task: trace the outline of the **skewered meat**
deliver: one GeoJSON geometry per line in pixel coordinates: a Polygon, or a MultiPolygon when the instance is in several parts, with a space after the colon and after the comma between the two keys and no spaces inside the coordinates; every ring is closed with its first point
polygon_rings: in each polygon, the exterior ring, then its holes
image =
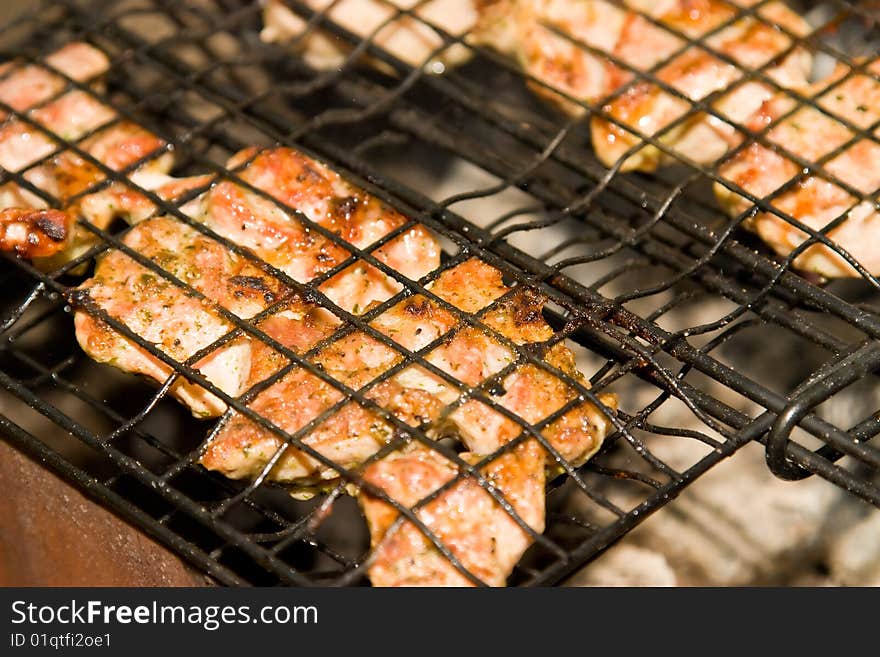
{"type": "MultiPolygon", "coordinates": [[[[866,65],[866,73],[851,73],[843,64],[829,78],[802,90],[803,95],[815,98],[818,105],[831,114],[806,106],[798,108],[795,99],[785,94],[779,94],[764,104],[747,123],[750,129],[760,131],[788,113],[793,113],[771,127],[767,134],[769,141],[810,162],[826,159],[823,169],[864,196],[860,198],[818,174],[803,175],[803,167],[771,148],[758,143],[750,144],[721,167],[719,174],[758,199],[776,193],[769,202],[772,207],[818,231],[840,217],[846,217],[842,224],[827,232],[827,237],[845,249],[871,273],[880,274],[880,259],[875,245],[880,225],[880,217],[871,198],[880,187],[880,146],[875,139],[859,137],[835,117],[847,120],[864,131],[880,120],[880,84],[871,75],[880,73],[880,59],[866,65]],[[793,182],[789,189],[777,193],[782,187],[793,182]]],[[[779,254],[786,256],[807,238],[807,234],[773,212],[762,210],[744,222],[745,227],[755,232],[779,254]]],[[[794,260],[794,267],[829,277],[857,276],[858,272],[830,247],[817,244],[809,247],[794,260]]],[[[750,200],[719,183],[715,187],[718,200],[733,217],[743,214],[754,206],[750,200]]]]}
{"type": "MultiPolygon", "coordinates": [[[[477,21],[473,0],[429,0],[423,3],[412,0],[393,0],[389,3],[378,0],[307,0],[306,5],[315,12],[323,12],[328,19],[363,39],[370,38],[371,42],[407,64],[417,67],[427,66],[429,71],[442,71],[445,66],[460,64],[468,59],[471,53],[461,44],[446,45],[445,38],[428,24],[433,24],[453,38],[465,35],[477,21]],[[415,16],[403,15],[397,16],[395,7],[404,10],[412,10],[415,16]]],[[[311,27],[280,0],[265,0],[264,25],[261,37],[265,42],[294,42],[309,65],[321,71],[342,68],[353,49],[350,44],[321,29],[320,24],[311,27]]],[[[373,62],[381,67],[388,68],[379,62],[373,62]]]]}

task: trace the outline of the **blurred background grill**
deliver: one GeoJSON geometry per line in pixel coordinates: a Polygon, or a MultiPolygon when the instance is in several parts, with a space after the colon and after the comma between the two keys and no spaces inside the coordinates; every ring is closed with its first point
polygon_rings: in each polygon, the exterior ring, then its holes
{"type": "MultiPolygon", "coordinates": [[[[651,175],[608,171],[589,148],[588,119],[603,110],[587,105],[587,118],[566,118],[529,93],[523,73],[505,58],[444,34],[444,41],[474,50],[473,60],[439,74],[410,66],[293,0],[285,2],[298,15],[355,49],[342,69],[318,73],[284,47],[260,42],[261,8],[253,2],[134,0],[119,2],[52,2],[7,21],[0,42],[8,56],[39,60],[64,43],[84,39],[109,54],[112,64],[101,100],[173,144],[180,175],[221,170],[230,155],[248,145],[288,144],[311,154],[440,235],[448,259],[469,252],[499,267],[511,282],[533,286],[547,296],[546,318],[571,347],[595,391],[618,393],[620,428],[588,464],[550,482],[546,542],[534,544],[511,577],[510,584],[557,584],[599,555],[726,458],[744,459],[757,441],[766,448],[768,469],[786,480],[817,476],[861,499],[880,507],[880,451],[869,442],[880,432],[880,394],[874,372],[880,363],[879,282],[871,276],[825,283],[799,274],[719,210],[710,191],[718,169],[680,162],[651,175]]],[[[195,464],[210,426],[139,380],[89,360],[75,342],[67,292],[83,279],[66,271],[44,274],[7,255],[0,271],[0,428],[5,436],[224,584],[361,584],[370,541],[354,499],[337,493],[297,501],[278,485],[230,481],[195,464]]],[[[877,17],[871,2],[802,3],[815,31],[800,42],[817,54],[817,67],[876,53],[877,17]]],[[[760,500],[742,500],[750,517],[761,510],[760,500]]],[[[4,181],[23,182],[22,174],[5,174],[4,181]]],[[[707,108],[697,102],[688,116],[707,108]]],[[[673,156],[657,139],[645,138],[673,156]]]]}

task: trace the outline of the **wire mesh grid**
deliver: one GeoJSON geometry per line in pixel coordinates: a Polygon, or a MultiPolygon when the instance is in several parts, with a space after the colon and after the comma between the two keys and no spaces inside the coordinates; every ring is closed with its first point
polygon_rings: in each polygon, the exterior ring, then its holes
{"type": "MultiPolygon", "coordinates": [[[[304,285],[257,261],[290,289],[331,309],[343,326],[326,343],[358,329],[402,352],[402,364],[432,365],[371,328],[369,322],[405,296],[431,295],[428,283],[473,255],[499,269],[516,289],[532,288],[548,299],[543,315],[556,332],[548,344],[566,343],[590,379],[590,389],[557,370],[552,371],[594,404],[609,390],[620,397],[614,428],[599,454],[577,469],[559,457],[563,472],[548,484],[547,530],[541,535],[517,518],[534,543],[509,579],[510,584],[556,583],[597,555],[721,460],[754,439],[765,443],[773,472],[790,479],[817,474],[880,506],[880,492],[874,480],[880,454],[867,442],[880,431],[877,409],[824,412],[837,397],[876,386],[878,318],[872,303],[879,282],[852,257],[862,279],[821,285],[792,271],[794,257],[816,242],[844,252],[824,235],[847,216],[817,232],[780,211],[769,198],[749,198],[757,207],[795,225],[810,236],[790,257],[780,259],[738,228],[745,218],[725,218],[711,199],[710,182],[736,187],[713,166],[686,160],[657,134],[637,137],[678,161],[652,177],[603,167],[590,151],[586,116],[566,117],[531,96],[526,86],[548,86],[496,53],[430,25],[446,47],[467,48],[474,59],[436,75],[429,66],[410,66],[376,43],[347,30],[303,3],[284,3],[309,23],[302,39],[319,29],[347,46],[344,66],[316,72],[286,48],[259,42],[260,8],[253,2],[131,0],[127,2],[54,2],[8,25],[3,34],[5,51],[42,63],[55,46],[84,39],[111,56],[105,92],[68,78],[64,93],[75,87],[111,106],[119,116],[144,126],[174,146],[177,174],[211,174],[206,184],[170,202],[139,188],[158,208],[252,261],[254,256],[190,218],[181,207],[220,179],[246,184],[225,166],[229,156],[245,147],[286,144],[311,154],[411,219],[364,250],[344,244],[351,257],[304,285]],[[353,315],[319,294],[317,286],[360,259],[400,282],[404,291],[366,314],[353,315]],[[408,280],[376,257],[376,250],[417,223],[440,235],[446,256],[440,270],[419,281],[408,280]],[[782,345],[798,363],[761,362],[782,345]]],[[[339,410],[341,401],[292,436],[247,407],[253,396],[283,375],[285,369],[237,400],[222,392],[192,366],[209,348],[178,364],[74,289],[84,278],[79,269],[96,255],[120,250],[185,290],[188,286],[122,242],[127,228],[102,230],[83,219],[79,224],[97,238],[92,249],[48,274],[9,255],[3,271],[4,342],[0,353],[4,433],[224,583],[352,584],[364,581],[370,538],[344,483],[362,483],[358,472],[328,461],[343,482],[311,499],[297,499],[262,475],[252,482],[228,480],[197,465],[213,430],[169,399],[168,391],[180,377],[201,384],[233,408],[300,449],[309,429],[339,410]],[[76,347],[69,315],[72,307],[95,315],[166,363],[175,372],[160,390],[93,362],[76,347]]],[[[348,389],[308,360],[274,341],[256,323],[224,313],[234,328],[214,346],[244,333],[269,344],[293,365],[307,369],[395,426],[399,433],[371,462],[413,439],[440,451],[460,469],[454,481],[471,476],[499,500],[477,466],[375,404],[364,389],[348,389]]],[[[790,34],[790,50],[803,46],[847,64],[852,74],[870,75],[836,39],[845,23],[861,34],[876,28],[875,15],[862,3],[829,2],[821,23],[806,37],[790,34]]],[[[507,415],[490,392],[518,363],[553,369],[539,355],[506,341],[517,361],[473,388],[438,370],[453,385],[507,415]]],[[[101,180],[82,195],[117,181],[134,187],[127,174],[167,152],[164,148],[116,172],[81,149],[88,133],[73,143],[53,134],[58,151],[71,150],[101,171],[101,180]]],[[[633,74],[630,86],[646,80],[687,101],[690,109],[663,131],[699,113],[714,113],[711,97],[694,102],[656,77],[666,60],[643,72],[617,60],[633,74]]],[[[774,196],[812,174],[838,181],[858,203],[874,198],[835,178],[823,167],[844,145],[811,163],[773,143],[803,170],[774,196]]],[[[513,416],[523,431],[502,452],[533,436],[553,453],[541,431],[571,405],[535,425],[513,416]]],[[[782,89],[764,70],[743,70],[743,81],[758,79],[827,114],[813,99],[782,89]]],[[[19,170],[4,177],[59,207],[61,203],[19,170]]],[[[377,0],[390,11],[386,26],[404,17],[426,24],[417,12],[377,0]]],[[[760,18],[767,1],[736,10],[713,34],[746,15],[760,18]]],[[[477,315],[446,306],[460,322],[489,330],[477,315]]],[[[604,109],[567,96],[595,115],[632,130],[604,109]]],[[[4,112],[45,132],[30,115],[0,104],[4,112]]],[[[873,129],[847,124],[855,139],[873,140],[873,129]]],[[[737,151],[768,136],[736,125],[748,138],[737,151]]],[[[453,554],[421,523],[438,548],[460,568],[453,554]]],[[[592,47],[551,25],[547,28],[584,48],[592,47]]],[[[340,239],[300,215],[301,220],[331,240],[340,239]]],[[[398,507],[403,515],[420,524],[412,509],[398,507]]],[[[33,171],[57,152],[29,165],[33,171]]],[[[679,33],[685,49],[695,40],[679,33]]]]}

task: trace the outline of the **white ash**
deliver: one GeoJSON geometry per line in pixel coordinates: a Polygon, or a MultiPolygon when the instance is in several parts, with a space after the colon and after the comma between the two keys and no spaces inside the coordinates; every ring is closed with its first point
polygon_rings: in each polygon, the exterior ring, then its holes
{"type": "Polygon", "coordinates": [[[874,512],[839,534],[829,542],[826,560],[831,580],[845,586],[880,586],[880,513],[874,512]]]}
{"type": "Polygon", "coordinates": [[[832,504],[843,493],[824,481],[813,479],[795,483],[786,483],[775,478],[765,466],[762,447],[751,443],[733,457],[721,463],[684,492],[677,501],[648,520],[634,532],[630,540],[663,551],[683,583],[727,586],[766,583],[784,583],[805,564],[814,562],[822,548],[822,525],[832,504]]]}
{"type": "Polygon", "coordinates": [[[613,547],[601,560],[584,568],[566,582],[567,586],[632,587],[637,586],[670,587],[678,585],[678,580],[675,572],[662,552],[627,544],[613,547]]]}

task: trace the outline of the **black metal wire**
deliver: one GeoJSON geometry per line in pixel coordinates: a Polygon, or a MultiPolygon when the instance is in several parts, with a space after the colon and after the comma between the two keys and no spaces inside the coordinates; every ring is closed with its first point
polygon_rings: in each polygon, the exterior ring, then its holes
{"type": "MultiPolygon", "coordinates": [[[[844,454],[869,468],[880,463],[878,449],[866,443],[880,431],[876,417],[863,418],[847,429],[823,420],[816,407],[874,370],[874,360],[835,362],[861,347],[873,353],[880,335],[878,313],[790,272],[795,253],[782,264],[738,240],[743,218],[724,219],[699,189],[709,181],[721,183],[809,235],[801,250],[819,242],[846,256],[825,234],[845,217],[816,232],[776,209],[769,201],[801,181],[800,175],[766,198],[754,198],[719,175],[719,166],[685,161],[660,140],[666,130],[710,108],[716,93],[696,103],[655,78],[675,53],[649,71],[631,69],[631,85],[646,81],[688,102],[690,110],[658,134],[636,136],[687,166],[689,172],[672,181],[664,172],[652,179],[602,168],[586,147],[582,120],[563,119],[520,94],[515,107],[494,101],[493,90],[522,84],[525,77],[512,62],[424,21],[416,9],[392,11],[384,26],[404,16],[432,27],[445,44],[471,49],[477,62],[434,76],[394,58],[371,38],[362,39],[300,2],[287,3],[309,24],[349,44],[352,53],[339,70],[315,73],[279,47],[258,44],[259,10],[256,4],[64,1],[48,20],[37,11],[16,21],[15,29],[48,37],[37,42],[17,36],[5,49],[43,65],[51,48],[83,38],[112,56],[107,94],[73,81],[44,105],[77,88],[117,110],[118,117],[72,143],[54,135],[59,149],[26,168],[3,176],[57,207],[62,203],[28,181],[27,172],[70,149],[101,171],[102,178],[76,198],[116,182],[132,186],[126,177],[163,148],[117,173],[82,150],[83,140],[125,118],[140,123],[172,145],[181,171],[212,173],[211,182],[172,202],[139,189],[155,206],[255,264],[288,288],[330,310],[341,321],[339,329],[305,354],[296,354],[258,329],[257,319],[272,314],[282,299],[248,322],[216,305],[213,310],[234,328],[179,364],[82,296],[71,294],[76,267],[106,250],[119,250],[190,295],[199,293],[126,245],[121,234],[80,223],[98,243],[77,260],[46,274],[11,256],[1,307],[0,387],[92,449],[112,475],[99,480],[4,415],[0,429],[16,442],[224,583],[351,584],[362,580],[371,557],[364,530],[333,536],[336,509],[345,506],[344,482],[358,484],[416,524],[465,577],[480,583],[420,519],[417,510],[468,477],[483,487],[535,542],[510,583],[545,584],[560,581],[668,502],[715,464],[751,440],[766,441],[774,470],[789,477],[815,473],[880,506],[880,489],[862,472],[836,463],[844,454]],[[275,203],[267,192],[249,186],[224,165],[228,155],[250,144],[285,143],[317,157],[412,219],[365,250],[342,244],[351,256],[316,280],[300,284],[185,214],[180,207],[218,181],[230,181],[275,203]],[[485,326],[482,312],[469,316],[430,292],[428,283],[471,256],[502,270],[505,277],[550,299],[544,314],[556,332],[549,345],[567,341],[579,354],[604,358],[587,387],[485,326]],[[425,427],[410,427],[367,397],[370,389],[412,364],[423,367],[463,394],[445,413],[474,398],[519,425],[519,436],[474,466],[428,436],[425,427]],[[66,340],[43,329],[63,317],[66,302],[97,317],[166,364],[173,373],[158,391],[143,395],[138,408],[118,409],[87,392],[87,358],[72,345],[62,359],[50,358],[32,343],[66,340]],[[284,443],[256,479],[243,485],[203,471],[197,461],[214,433],[198,427],[199,440],[180,441],[181,419],[158,430],[147,426],[170,407],[166,393],[180,377],[199,384],[230,406],[217,431],[234,410],[284,443]],[[448,335],[413,354],[371,327],[370,321],[411,294],[421,294],[514,353],[512,364],[473,388],[424,360],[448,335]],[[538,440],[565,472],[549,485],[548,532],[536,534],[482,475],[480,468],[527,439],[538,440]],[[409,509],[361,479],[364,467],[412,439],[440,452],[459,469],[454,479],[409,509]],[[393,426],[399,436],[357,469],[345,470],[302,442],[311,430],[348,403],[357,403],[393,426]],[[600,406],[599,390],[616,390],[624,403],[600,455],[578,469],[565,461],[541,431],[584,398],[600,406]],[[288,365],[239,398],[230,398],[192,368],[198,360],[242,334],[263,341],[288,359],[288,365]],[[787,389],[726,363],[725,352],[753,341],[762,327],[773,327],[810,346],[825,365],[787,389]],[[341,401],[291,434],[248,408],[249,401],[296,366],[341,392],[341,401]],[[494,177],[492,183],[439,200],[388,173],[382,151],[402,144],[440,163],[452,157],[494,177]],[[527,423],[491,398],[492,388],[526,362],[565,382],[580,396],[539,423],[527,423]],[[400,362],[359,390],[349,389],[311,362],[322,347],[357,330],[395,350],[400,362]],[[373,255],[380,246],[420,223],[448,241],[449,256],[440,271],[410,282],[373,255]],[[347,313],[316,288],[358,260],[368,263],[402,286],[401,292],[362,316],[347,313]],[[313,502],[294,502],[269,480],[270,469],[288,449],[298,449],[339,473],[342,483],[313,502]],[[452,210],[471,201],[498,200],[517,188],[529,194],[524,204],[475,221],[452,210]],[[710,449],[680,473],[653,451],[664,440],[693,442],[710,449]],[[110,425],[101,432],[55,405],[55,393],[81,400],[110,425]],[[681,319],[687,304],[726,300],[732,308],[710,321],[681,319]],[[691,415],[687,426],[669,426],[651,419],[675,397],[691,415]],[[520,237],[563,231],[528,253],[513,245],[520,237]],[[827,444],[813,453],[791,436],[794,426],[827,444]],[[638,385],[654,391],[649,403],[635,403],[626,393],[638,385]],[[396,76],[358,64],[362,54],[383,62],[396,76]],[[560,506],[572,493],[581,501],[574,515],[560,506]],[[164,36],[138,26],[152,19],[166,27],[164,36]],[[143,487],[125,496],[117,490],[130,480],[143,487]],[[152,515],[141,510],[153,494],[159,509],[152,515]],[[216,111],[208,120],[198,114],[198,103],[216,111]],[[587,265],[600,267],[586,279],[579,269],[587,265]],[[745,413],[741,398],[763,410],[745,413]]],[[[825,42],[821,28],[804,38],[788,33],[792,45],[830,54],[864,76],[864,66],[825,42]]],[[[853,130],[853,140],[814,163],[784,151],[787,158],[837,183],[821,165],[859,139],[874,139],[872,133],[832,116],[853,130]]],[[[683,41],[679,53],[696,44],[717,56],[705,39],[746,16],[761,20],[762,1],[694,41],[654,20],[683,41]]],[[[815,100],[781,88],[765,74],[772,61],[736,81],[758,80],[829,116],[815,100]]],[[[335,244],[340,239],[293,208],[280,207],[335,244]]],[[[867,16],[854,3],[837,2],[835,21],[867,16]]],[[[594,115],[635,133],[597,106],[567,97],[594,115]]],[[[768,127],[757,133],[735,125],[749,143],[767,144],[768,127]]],[[[29,115],[0,104],[2,111],[45,133],[29,115]]],[[[877,284],[872,274],[853,261],[867,282],[877,284]]]]}

